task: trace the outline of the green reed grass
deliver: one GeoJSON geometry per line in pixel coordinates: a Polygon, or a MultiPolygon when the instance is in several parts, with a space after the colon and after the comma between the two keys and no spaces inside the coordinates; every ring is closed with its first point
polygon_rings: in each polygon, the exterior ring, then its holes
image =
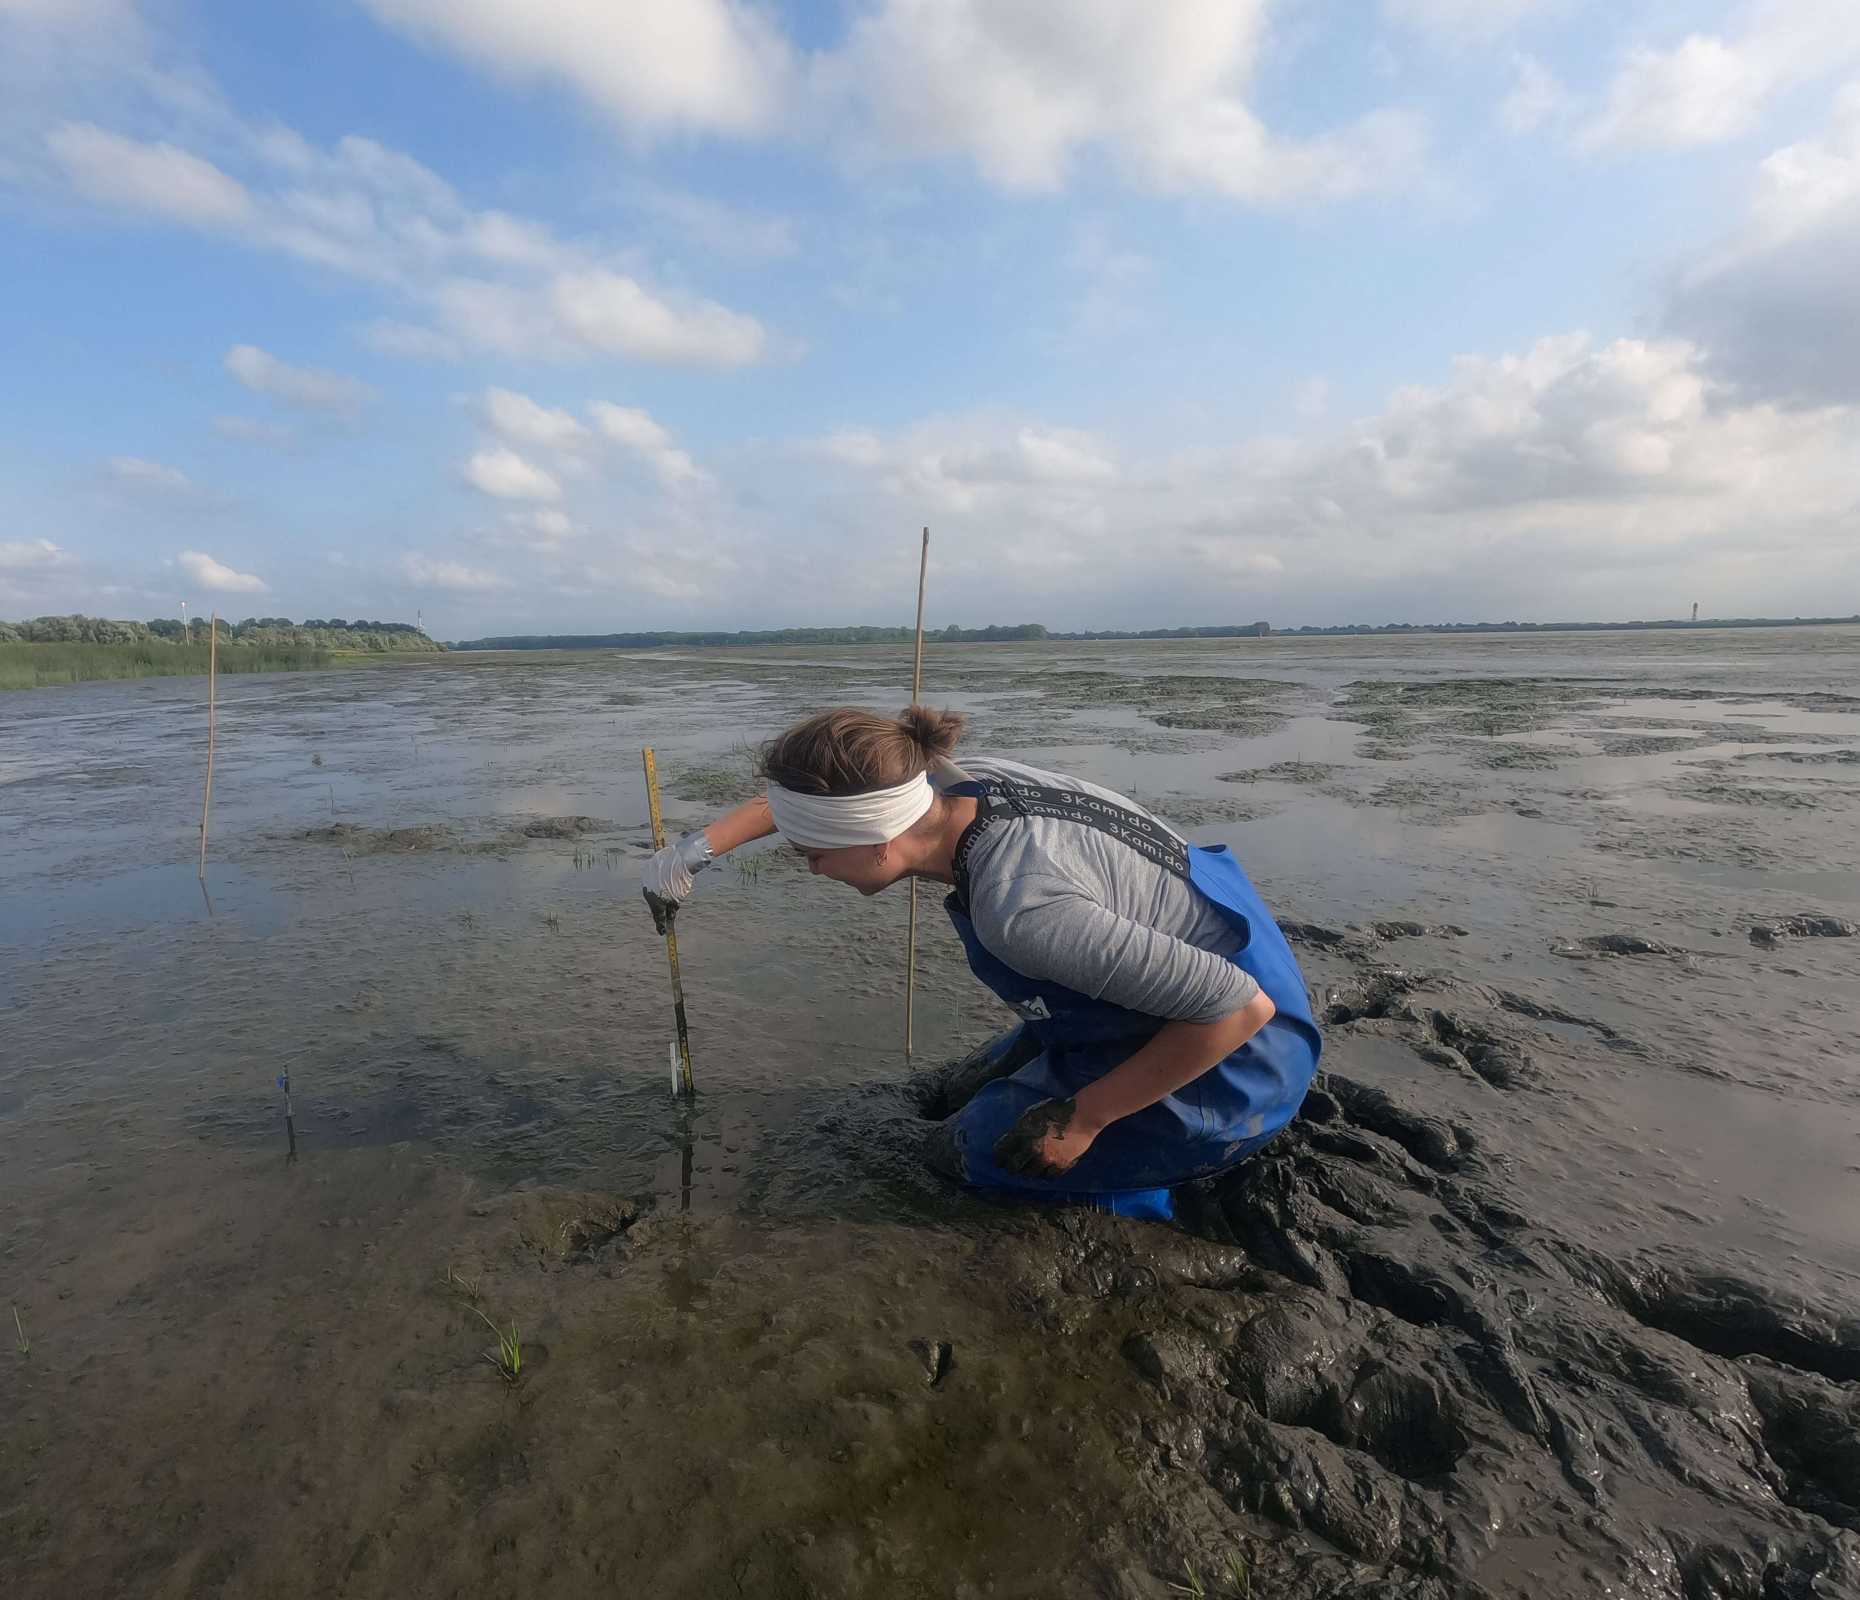
{"type": "Polygon", "coordinates": [[[514,1320],[506,1334],[483,1310],[473,1309],[492,1331],[497,1340],[496,1349],[483,1351],[483,1358],[494,1366],[507,1383],[515,1385],[521,1377],[523,1358],[519,1332],[514,1320]]]}
{"type": "MultiPolygon", "coordinates": [[[[0,690],[24,689],[81,682],[135,679],[157,676],[206,675],[210,647],[159,642],[108,645],[73,643],[0,643],[0,690]]],[[[281,646],[228,644],[222,640],[218,654],[218,672],[229,673],[311,670],[354,660],[326,650],[281,646]]]]}

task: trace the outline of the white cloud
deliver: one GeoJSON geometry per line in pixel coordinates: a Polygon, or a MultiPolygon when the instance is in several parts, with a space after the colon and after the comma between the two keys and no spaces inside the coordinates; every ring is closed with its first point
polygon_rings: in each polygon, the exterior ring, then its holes
{"type": "Polygon", "coordinates": [[[1693,33],[1669,50],[1637,47],[1628,52],[1610,88],[1604,109],[1584,130],[1580,142],[1587,149],[1681,149],[1723,142],[1750,131],[1770,98],[1784,87],[1833,72],[1860,57],[1860,29],[1849,5],[1821,0],[1757,0],[1741,8],[1724,34],[1693,33]]]}
{"type": "Polygon", "coordinates": [[[1583,143],[1590,148],[1676,148],[1720,142],[1742,133],[1751,126],[1772,84],[1754,57],[1716,37],[1695,34],[1671,51],[1636,50],[1629,54],[1612,85],[1605,109],[1584,133],[1583,143]]]}
{"type": "Polygon", "coordinates": [[[674,489],[693,487],[706,481],[706,475],[686,452],[677,446],[671,433],[643,410],[598,401],[591,409],[598,427],[607,438],[624,446],[651,464],[665,485],[674,489]]]}
{"type": "Polygon", "coordinates": [[[213,427],[221,436],[242,442],[258,444],[277,449],[287,449],[296,441],[292,430],[278,424],[235,415],[219,415],[214,418],[213,427]]]}
{"type": "Polygon", "coordinates": [[[1597,350],[1583,335],[1541,340],[1524,354],[1496,359],[1461,357],[1450,384],[1437,388],[1414,386],[1397,391],[1384,414],[1323,470],[1340,504],[1437,511],[1586,499],[1678,487],[1700,491],[1717,482],[1721,462],[1713,460],[1708,389],[1696,349],[1680,341],[1618,340],[1597,350]]]}
{"type": "Polygon", "coordinates": [[[845,465],[870,468],[883,465],[887,458],[886,445],[876,432],[858,429],[841,429],[803,445],[804,453],[815,454],[845,465]]]}
{"type": "Polygon", "coordinates": [[[459,361],[465,353],[460,341],[433,329],[382,317],[370,323],[361,331],[364,342],[380,353],[418,360],[441,361],[459,361]]]}
{"type": "Polygon", "coordinates": [[[492,386],[481,397],[479,408],[486,424],[492,431],[510,443],[559,450],[570,450],[587,441],[589,434],[587,427],[565,410],[545,408],[523,394],[492,386]]]}
{"type": "Polygon", "coordinates": [[[1668,325],[1700,342],[1709,351],[1712,365],[1749,395],[1801,405],[1860,402],[1860,196],[1860,82],[1839,94],[1825,134],[1778,149],[1761,163],[1744,224],[1728,244],[1689,266],[1674,280],[1667,308],[1668,325]]]}
{"type": "MultiPolygon", "coordinates": [[[[1247,102],[1271,0],[872,0],[854,9],[843,40],[807,54],[780,31],[775,8],[745,0],[680,0],[679,4],[615,5],[603,0],[362,0],[381,24],[517,83],[566,87],[611,117],[636,141],[674,134],[793,137],[836,150],[856,165],[884,158],[947,157],[971,161],[991,183],[1018,190],[1057,188],[1080,159],[1103,153],[1138,187],[1211,192],[1258,205],[1340,197],[1406,183],[1421,159],[1425,138],[1418,118],[1390,110],[1302,139],[1265,128],[1247,102]]],[[[754,218],[708,200],[645,189],[637,202],[660,222],[715,250],[763,258],[793,251],[792,227],[785,219],[754,218]]],[[[1534,9],[1536,0],[1389,0],[1420,26],[1490,32],[1534,9]]],[[[324,193],[300,203],[303,254],[332,246],[346,224],[324,193]]],[[[501,237],[539,271],[557,242],[504,229],[501,237]]],[[[491,227],[474,248],[492,256],[491,227]]],[[[344,249],[352,272],[364,265],[344,249]]]]}
{"type": "Polygon", "coordinates": [[[839,531],[804,568],[846,592],[836,615],[863,614],[854,555],[877,527],[932,523],[945,616],[1347,620],[1353,615],[1492,616],[1671,614],[1676,593],[1743,611],[1812,607],[1816,584],[1852,574],[1851,525],[1860,494],[1860,410],[1787,411],[1746,401],[1713,380],[1703,351],[1684,339],[1594,341],[1576,334],[1547,338],[1511,355],[1461,357],[1443,381],[1396,390],[1380,413],[1347,428],[1296,438],[1254,437],[1228,447],[1135,459],[1106,445],[1078,447],[1116,472],[1078,475],[1006,472],[1027,434],[1080,438],[1049,425],[987,417],[933,419],[893,434],[847,431],[809,447],[807,475],[817,525],[839,531]]]}
{"type": "Polygon", "coordinates": [[[858,159],[880,150],[898,156],[966,158],[994,185],[1021,192],[1058,189],[1087,151],[1104,150],[1138,185],[1166,190],[1203,190],[1258,204],[1341,197],[1404,182],[1418,162],[1424,141],[1419,122],[1402,112],[1378,112],[1351,126],[1304,141],[1272,135],[1241,97],[1260,49],[1266,0],[972,0],[884,0],[855,20],[845,47],[814,62],[815,102],[843,107],[852,125],[842,140],[858,159]]]}
{"type": "Polygon", "coordinates": [[[632,532],[610,538],[604,549],[561,569],[559,587],[566,595],[611,594],[631,610],[643,595],[685,608],[714,596],[721,585],[753,580],[765,564],[757,559],[748,571],[736,560],[737,552],[725,541],[699,533],[681,532],[670,538],[632,532]]]}
{"type": "Polygon", "coordinates": [[[0,571],[15,572],[48,568],[66,564],[71,560],[69,554],[51,541],[41,538],[26,540],[0,540],[0,571]]]}
{"type": "Polygon", "coordinates": [[[1535,131],[1567,110],[1569,99],[1568,93],[1554,75],[1537,59],[1524,53],[1513,57],[1513,86],[1501,104],[1499,114],[1502,125],[1512,134],[1525,135],[1535,131]]]}
{"type": "Polygon", "coordinates": [[[524,527],[540,537],[558,540],[572,537],[576,531],[569,517],[558,509],[539,508],[523,512],[510,513],[507,520],[513,524],[524,527]]]}
{"type": "Polygon", "coordinates": [[[355,417],[373,394],[368,386],[358,380],[341,374],[313,368],[294,366],[253,345],[235,345],[229,349],[224,359],[225,370],[248,389],[298,409],[329,413],[348,418],[355,417]]]}
{"type": "Polygon", "coordinates": [[[667,363],[728,367],[752,364],[764,354],[765,334],[758,321],[707,300],[691,300],[680,306],[647,291],[634,278],[603,269],[559,275],[553,283],[550,301],[558,326],[590,349],[667,363]]]}
{"type": "Polygon", "coordinates": [[[176,558],[177,564],[188,577],[205,589],[226,593],[268,593],[268,585],[256,575],[238,572],[204,553],[196,551],[184,551],[176,558]]]}
{"type": "Polygon", "coordinates": [[[223,227],[245,223],[254,208],[245,186],[209,162],[168,143],[143,143],[116,135],[88,123],[65,123],[46,136],[48,149],[78,191],[98,203],[203,227],[223,227]]]}
{"type": "Polygon", "coordinates": [[[492,591],[509,587],[508,581],[495,572],[429,556],[423,553],[413,552],[403,556],[401,567],[405,577],[418,586],[459,593],[492,591]]]}
{"type": "Polygon", "coordinates": [[[866,430],[843,430],[803,444],[800,453],[850,469],[903,506],[916,505],[929,514],[984,518],[1017,510],[1025,521],[1009,533],[1005,558],[1019,561],[1051,539],[1083,549],[1091,528],[1105,519],[1110,502],[1122,498],[1121,470],[1109,446],[1081,431],[1033,423],[1017,423],[986,414],[927,419],[890,438],[866,430]]]}
{"type": "Polygon", "coordinates": [[[539,507],[505,514],[502,530],[490,537],[487,542],[514,545],[538,551],[553,551],[565,543],[580,536],[581,531],[567,514],[556,508],[539,507]]]}
{"type": "Polygon", "coordinates": [[[219,135],[248,168],[249,184],[171,143],[144,143],[82,124],[67,124],[50,137],[50,150],[79,192],[104,206],[213,231],[253,248],[280,252],[324,270],[368,283],[431,321],[380,317],[365,330],[368,341],[381,351],[427,359],[455,359],[475,349],[553,361],[616,355],[654,363],[727,368],[755,363],[769,353],[769,335],[757,319],[696,294],[655,288],[608,250],[559,238],[545,225],[500,211],[475,211],[438,175],[405,154],[353,135],[324,151],[283,127],[248,128],[235,121],[219,135]]]}
{"type": "Polygon", "coordinates": [[[585,530],[560,508],[544,506],[512,510],[504,513],[497,523],[475,529],[462,536],[464,542],[476,548],[498,550],[519,550],[538,557],[553,557],[571,543],[584,537],[585,530]]]}
{"type": "Polygon", "coordinates": [[[187,475],[179,469],[159,462],[137,457],[115,456],[106,463],[106,471],[113,480],[126,486],[173,494],[193,493],[195,487],[187,475]]]}
{"type": "Polygon", "coordinates": [[[1109,482],[1118,476],[1116,464],[1091,436],[1070,430],[1021,427],[1004,445],[950,450],[935,457],[935,471],[954,482],[975,485],[1014,483],[1048,483],[1069,484],[1109,482]]]}
{"type": "Polygon", "coordinates": [[[82,20],[111,15],[124,9],[119,0],[0,0],[0,15],[7,15],[21,21],[45,24],[82,20]]]}
{"type": "Polygon", "coordinates": [[[792,59],[788,45],[761,9],[729,0],[678,0],[671,4],[612,5],[604,0],[362,0],[381,22],[516,80],[568,85],[636,134],[688,131],[741,135],[773,128],[792,59]]]}
{"type": "Polygon", "coordinates": [[[1513,29],[1526,20],[1550,9],[1555,0],[1383,0],[1382,12],[1390,22],[1420,31],[1448,46],[1485,42],[1513,29]]]}
{"type": "Polygon", "coordinates": [[[561,484],[551,474],[535,466],[510,449],[502,447],[475,452],[464,465],[463,474],[469,484],[483,493],[498,499],[554,502],[562,497],[561,484]]]}

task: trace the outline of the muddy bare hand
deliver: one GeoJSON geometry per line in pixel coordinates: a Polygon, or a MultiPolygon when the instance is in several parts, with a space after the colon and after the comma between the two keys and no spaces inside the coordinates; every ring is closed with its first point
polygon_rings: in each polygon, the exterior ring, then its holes
{"type": "Polygon", "coordinates": [[[1047,1178],[1061,1176],[1080,1160],[1094,1141],[1097,1131],[1081,1124],[1074,1098],[1040,1101],[1024,1112],[996,1142],[993,1152],[996,1163],[1005,1170],[1025,1176],[1047,1178]]]}

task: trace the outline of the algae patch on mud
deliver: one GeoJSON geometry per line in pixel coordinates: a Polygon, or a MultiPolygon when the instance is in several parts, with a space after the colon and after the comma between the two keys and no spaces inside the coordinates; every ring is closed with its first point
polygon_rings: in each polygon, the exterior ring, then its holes
{"type": "Polygon", "coordinates": [[[737,750],[732,759],[707,765],[692,765],[681,767],[671,775],[666,784],[667,791],[679,799],[716,810],[728,809],[760,795],[765,787],[757,774],[754,753],[747,750],[737,750]]]}
{"type": "Polygon", "coordinates": [[[341,822],[308,827],[288,836],[295,842],[336,845],[353,856],[432,854],[439,851],[466,854],[499,854],[534,840],[575,840],[616,832],[615,823],[587,816],[541,817],[500,829],[487,836],[469,837],[452,823],[427,823],[379,830],[341,822]]]}
{"type": "Polygon", "coordinates": [[[1285,725],[1291,714],[1278,703],[1295,692],[1297,685],[1283,680],[1166,673],[1135,675],[1081,671],[1058,671],[1039,674],[1029,680],[1051,706],[1063,708],[1129,707],[1160,727],[1184,731],[1249,736],[1263,735],[1285,725]]]}

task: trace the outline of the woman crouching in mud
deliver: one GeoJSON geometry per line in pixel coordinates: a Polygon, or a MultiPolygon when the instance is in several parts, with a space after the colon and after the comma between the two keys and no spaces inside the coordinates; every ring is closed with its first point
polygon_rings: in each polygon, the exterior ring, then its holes
{"type": "Polygon", "coordinates": [[[767,745],[760,762],[768,791],[651,857],[643,888],[658,923],[690,895],[695,874],[734,848],[777,831],[806,858],[811,871],[873,895],[911,876],[953,886],[945,904],[977,978],[1026,1020],[972,1056],[963,1077],[978,1087],[933,1143],[935,1165],[976,1188],[1088,1203],[1124,1216],[1172,1218],[1171,1187],[1241,1162],[1292,1119],[1312,1079],[1322,1046],[1296,959],[1264,904],[1226,847],[1192,847],[1129,798],[1074,778],[992,757],[952,761],[963,718],[916,705],[892,719],[858,707],[833,708],[798,723],[767,745]]]}

